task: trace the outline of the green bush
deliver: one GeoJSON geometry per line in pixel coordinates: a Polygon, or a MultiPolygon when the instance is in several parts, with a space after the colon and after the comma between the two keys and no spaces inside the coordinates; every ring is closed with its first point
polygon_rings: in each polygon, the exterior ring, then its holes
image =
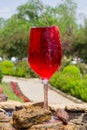
{"type": "Polygon", "coordinates": [[[29,66],[29,65],[27,61],[19,61],[15,66],[15,76],[20,77],[24,77],[28,78],[33,77],[37,77],[37,75],[33,72],[29,66]]]}
{"type": "Polygon", "coordinates": [[[64,56],[62,58],[62,64],[60,70],[61,70],[65,69],[63,68],[69,65],[70,63],[71,65],[72,57],[66,58],[68,57],[64,56]]]}
{"type": "Polygon", "coordinates": [[[3,76],[2,70],[0,68],[0,83],[1,83],[3,76]]]}
{"type": "Polygon", "coordinates": [[[20,77],[26,77],[26,75],[28,67],[27,63],[23,61],[21,61],[17,62],[17,64],[15,66],[15,76],[20,77]]]}
{"type": "Polygon", "coordinates": [[[51,79],[50,81],[51,85],[52,85],[58,89],[59,89],[64,92],[68,94],[72,95],[82,100],[87,102],[87,76],[85,76],[85,78],[82,77],[79,69],[75,66],[69,65],[70,66],[66,66],[62,72],[59,72],[55,73],[55,74],[51,79]]]}
{"type": "Polygon", "coordinates": [[[78,77],[80,80],[81,76],[81,73],[79,68],[74,65],[70,65],[68,66],[67,66],[64,68],[62,73],[67,75],[68,73],[68,76],[73,77],[77,79],[78,77]]]}
{"type": "Polygon", "coordinates": [[[26,74],[24,69],[22,67],[21,69],[17,69],[16,74],[17,77],[25,77],[26,74]]]}
{"type": "Polygon", "coordinates": [[[13,75],[14,73],[14,63],[10,61],[6,60],[4,61],[2,61],[1,65],[2,71],[4,75],[13,75]]]}

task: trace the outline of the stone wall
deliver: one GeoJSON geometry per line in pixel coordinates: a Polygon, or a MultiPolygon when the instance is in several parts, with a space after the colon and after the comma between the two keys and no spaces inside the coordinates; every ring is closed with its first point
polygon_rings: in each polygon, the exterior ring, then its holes
{"type": "Polygon", "coordinates": [[[70,122],[74,123],[74,125],[75,123],[78,128],[78,130],[87,130],[87,104],[78,104],[76,105],[69,105],[65,107],[65,109],[68,113],[70,117],[70,122]]]}
{"type": "Polygon", "coordinates": [[[44,111],[41,106],[38,106],[33,104],[36,104],[34,103],[25,103],[23,104],[19,102],[11,101],[7,101],[9,102],[1,102],[0,105],[0,129],[9,130],[21,130],[21,129],[26,130],[87,130],[87,104],[83,104],[67,105],[63,105],[64,106],[63,109],[64,110],[68,113],[69,117],[69,120],[67,124],[63,124],[65,123],[61,121],[63,120],[58,119],[56,120],[50,120],[51,116],[51,115],[52,114],[50,113],[54,114],[56,110],[60,108],[61,110],[62,105],[53,105],[51,103],[50,109],[50,111],[44,111]],[[20,123],[20,129],[18,128],[12,126],[16,126],[15,123],[16,120],[17,120],[16,124],[18,125],[19,122],[22,122],[24,123],[24,125],[20,123]],[[16,116],[16,118],[15,120],[15,116],[13,117],[10,112],[14,112],[14,110],[16,114],[15,115],[21,115],[19,116],[20,117],[16,116]],[[31,123],[32,122],[32,125],[30,127],[26,127],[27,126],[26,124],[27,122],[29,126],[29,122],[31,123]],[[35,106],[32,108],[35,108],[30,110],[30,109],[32,105],[33,105],[35,106]],[[37,116],[34,115],[33,111],[35,111],[37,116]],[[33,113],[31,115],[29,112],[33,113]],[[35,117],[33,118],[32,117],[33,115],[35,117]],[[22,127],[26,126],[25,127],[24,129],[22,127]],[[42,114],[45,113],[45,115],[42,114]],[[30,115],[30,117],[29,117],[29,113],[30,115]],[[22,117],[21,118],[21,119],[18,118],[22,117]],[[37,112],[36,110],[37,107],[37,112]],[[28,120],[26,120],[27,118],[28,120]],[[35,107],[36,106],[36,109],[35,107]],[[19,113],[21,114],[18,114],[19,113]],[[46,118],[43,118],[44,117],[46,118]]]}

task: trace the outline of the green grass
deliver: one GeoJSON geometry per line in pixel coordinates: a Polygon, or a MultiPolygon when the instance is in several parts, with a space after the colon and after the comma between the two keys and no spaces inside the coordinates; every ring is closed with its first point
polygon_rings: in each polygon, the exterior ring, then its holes
{"type": "Polygon", "coordinates": [[[7,95],[8,99],[9,100],[13,100],[23,102],[23,101],[20,97],[16,96],[16,95],[13,91],[11,87],[11,85],[12,84],[3,82],[1,85],[3,89],[5,95],[7,95]]]}

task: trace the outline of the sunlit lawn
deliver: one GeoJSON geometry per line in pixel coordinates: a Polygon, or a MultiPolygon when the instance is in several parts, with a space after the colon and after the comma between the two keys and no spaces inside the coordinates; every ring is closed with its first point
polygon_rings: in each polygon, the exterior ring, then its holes
{"type": "Polygon", "coordinates": [[[5,95],[7,95],[8,99],[9,100],[13,100],[23,102],[23,101],[20,97],[16,96],[16,95],[13,91],[11,87],[11,85],[12,84],[3,82],[1,85],[3,89],[5,95]]]}

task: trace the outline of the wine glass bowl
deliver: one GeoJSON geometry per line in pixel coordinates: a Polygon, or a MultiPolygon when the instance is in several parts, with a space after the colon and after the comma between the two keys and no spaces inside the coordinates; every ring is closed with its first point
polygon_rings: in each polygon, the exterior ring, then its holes
{"type": "Polygon", "coordinates": [[[47,88],[46,88],[48,81],[51,77],[59,68],[61,64],[62,54],[62,49],[61,45],[60,36],[59,30],[57,26],[51,26],[47,27],[41,27],[31,28],[30,33],[29,45],[28,50],[28,61],[30,66],[34,71],[35,72],[41,77],[44,82],[45,80],[44,84],[46,89],[46,93],[45,95],[44,98],[47,98],[47,95],[46,97],[47,92],[47,88]]]}
{"type": "Polygon", "coordinates": [[[61,64],[62,51],[61,46],[59,30],[57,26],[52,26],[50,27],[42,27],[32,28],[30,32],[30,37],[28,53],[28,60],[31,67],[42,79],[50,79],[50,78],[56,71],[57,70],[58,70],[61,64]]]}

